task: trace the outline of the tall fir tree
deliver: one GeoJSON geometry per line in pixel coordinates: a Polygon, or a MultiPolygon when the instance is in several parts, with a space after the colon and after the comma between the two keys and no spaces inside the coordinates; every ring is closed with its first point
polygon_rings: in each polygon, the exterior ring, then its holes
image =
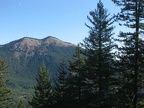
{"type": "Polygon", "coordinates": [[[86,80],[84,75],[84,71],[85,73],[83,66],[84,68],[84,57],[82,53],[82,48],[81,50],[80,45],[78,45],[76,49],[76,51],[75,56],[74,54],[72,58],[70,62],[69,60],[69,69],[68,67],[69,73],[67,81],[68,79],[67,83],[69,84],[67,84],[69,89],[70,89],[71,93],[71,100],[75,106],[75,108],[83,108],[85,105],[83,101],[84,101],[84,97],[83,96],[85,88],[86,90],[85,85],[85,80],[86,80]]]}
{"type": "Polygon", "coordinates": [[[25,108],[24,101],[21,99],[19,102],[18,106],[16,107],[19,108],[25,108]]]}
{"type": "Polygon", "coordinates": [[[119,48],[120,54],[121,52],[119,59],[120,71],[122,74],[122,82],[123,84],[120,91],[123,95],[121,96],[124,96],[120,103],[122,103],[122,108],[128,107],[131,108],[136,108],[143,107],[139,104],[142,100],[141,96],[142,97],[144,96],[143,92],[141,92],[143,88],[143,78],[142,78],[144,71],[144,67],[143,63],[144,59],[143,46],[144,40],[143,42],[142,36],[144,32],[144,22],[143,24],[144,16],[144,1],[142,0],[112,0],[115,4],[121,8],[121,12],[119,12],[117,16],[118,20],[123,21],[121,25],[125,26],[131,31],[125,32],[125,31],[120,33],[119,38],[119,43],[120,41],[123,45],[120,47],[119,48]]]}
{"type": "Polygon", "coordinates": [[[84,39],[84,41],[82,44],[83,48],[84,46],[85,51],[84,53],[86,57],[86,69],[88,89],[86,94],[88,94],[87,96],[89,103],[89,108],[96,108],[94,107],[100,108],[104,108],[104,107],[108,108],[112,108],[114,102],[111,102],[113,98],[114,92],[115,94],[114,86],[113,81],[114,83],[114,77],[113,77],[115,74],[113,70],[114,66],[113,65],[114,63],[112,51],[114,47],[113,38],[113,32],[114,26],[112,25],[114,21],[114,17],[110,17],[110,15],[106,9],[104,8],[103,3],[99,0],[98,4],[97,5],[97,9],[94,9],[96,10],[90,12],[90,18],[89,16],[87,17],[90,22],[92,25],[92,27],[86,24],[86,26],[90,29],[89,33],[90,35],[84,39]]]}
{"type": "Polygon", "coordinates": [[[48,72],[45,64],[43,63],[39,70],[38,74],[37,83],[35,87],[34,86],[35,92],[35,93],[32,99],[29,103],[32,107],[33,108],[52,108],[53,106],[53,100],[54,102],[53,97],[53,91],[49,75],[48,76],[48,72]]]}
{"type": "Polygon", "coordinates": [[[67,101],[68,100],[70,99],[68,98],[67,97],[68,94],[67,93],[66,87],[67,89],[67,75],[68,71],[67,73],[67,67],[65,61],[63,60],[59,67],[58,72],[58,73],[55,84],[55,97],[56,103],[55,108],[68,108],[67,101]]]}
{"type": "Polygon", "coordinates": [[[0,60],[0,108],[10,108],[11,101],[10,103],[11,97],[11,92],[9,88],[8,88],[6,84],[7,82],[7,77],[8,73],[7,69],[8,67],[6,63],[6,61],[2,60],[0,60]]]}

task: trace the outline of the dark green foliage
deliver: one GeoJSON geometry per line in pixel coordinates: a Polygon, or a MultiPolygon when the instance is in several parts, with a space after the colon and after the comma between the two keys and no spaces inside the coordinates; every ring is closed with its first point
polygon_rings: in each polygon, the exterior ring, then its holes
{"type": "Polygon", "coordinates": [[[58,70],[58,74],[56,79],[55,88],[55,92],[56,106],[54,107],[61,108],[68,108],[68,99],[69,101],[68,95],[71,95],[67,93],[67,74],[68,72],[67,67],[65,61],[63,61],[60,65],[58,70]]]}
{"type": "Polygon", "coordinates": [[[121,54],[119,56],[119,65],[118,63],[120,73],[122,73],[121,76],[121,84],[122,86],[120,91],[119,89],[119,91],[123,97],[121,97],[121,101],[118,103],[121,103],[121,108],[127,107],[132,108],[130,107],[135,108],[142,107],[140,104],[144,95],[142,91],[143,91],[143,79],[144,67],[143,63],[144,57],[143,48],[144,42],[142,38],[144,38],[142,36],[144,32],[143,27],[144,29],[144,22],[143,24],[144,14],[143,16],[144,10],[144,1],[142,0],[112,0],[115,4],[121,7],[121,11],[117,16],[118,20],[123,21],[121,25],[123,25],[127,27],[131,31],[125,32],[121,32],[119,35],[119,39],[118,39],[122,44],[123,45],[119,47],[119,50],[121,54]]]}
{"type": "Polygon", "coordinates": [[[83,67],[84,65],[84,60],[81,53],[82,53],[81,48],[78,46],[76,50],[76,53],[69,62],[68,69],[66,64],[67,63],[63,61],[60,65],[58,72],[58,75],[55,88],[56,94],[56,100],[57,102],[56,107],[59,108],[81,108],[85,105],[82,100],[83,100],[84,96],[82,93],[84,93],[85,85],[84,87],[85,82],[84,82],[85,80],[83,67]]]}
{"type": "Polygon", "coordinates": [[[37,84],[35,87],[35,93],[31,101],[29,102],[32,107],[35,108],[51,108],[53,104],[53,97],[52,99],[53,95],[53,92],[51,83],[48,73],[47,69],[45,64],[41,64],[43,65],[41,66],[38,73],[37,84]]]}
{"type": "Polygon", "coordinates": [[[114,62],[113,57],[112,51],[114,47],[113,38],[112,40],[113,31],[114,27],[112,25],[114,21],[114,17],[108,18],[111,16],[110,15],[106,9],[105,10],[103,4],[100,0],[97,5],[97,9],[93,11],[90,12],[90,18],[88,15],[88,19],[92,25],[92,27],[86,24],[86,26],[90,29],[89,34],[90,34],[89,37],[85,38],[84,43],[82,44],[85,49],[85,51],[84,53],[86,57],[86,67],[85,65],[86,72],[87,84],[88,88],[86,92],[88,101],[88,106],[86,107],[90,107],[104,108],[112,108],[114,101],[113,97],[115,92],[113,81],[114,81],[115,77],[114,77],[116,73],[114,72],[113,67],[114,62]]]}
{"type": "Polygon", "coordinates": [[[18,104],[17,108],[25,108],[23,100],[20,100],[19,104],[18,104]]]}
{"type": "Polygon", "coordinates": [[[69,63],[69,74],[67,80],[68,80],[67,83],[69,90],[71,94],[71,98],[70,96],[71,102],[72,102],[74,107],[77,108],[82,108],[85,104],[83,103],[84,97],[84,90],[86,89],[85,86],[86,88],[85,84],[86,78],[85,80],[84,72],[85,72],[83,67],[84,65],[84,58],[82,54],[82,50],[78,44],[78,48],[77,46],[76,51],[75,56],[74,54],[70,62],[69,63]]]}
{"type": "Polygon", "coordinates": [[[8,74],[6,61],[2,60],[0,60],[0,108],[6,108],[10,107],[11,101],[10,103],[11,97],[11,92],[9,88],[8,88],[6,84],[7,82],[7,76],[8,74]]]}

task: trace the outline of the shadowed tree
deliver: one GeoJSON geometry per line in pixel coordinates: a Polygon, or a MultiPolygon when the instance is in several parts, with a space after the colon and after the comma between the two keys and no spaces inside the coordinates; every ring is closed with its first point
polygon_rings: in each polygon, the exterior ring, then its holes
{"type": "Polygon", "coordinates": [[[35,87],[34,86],[35,92],[35,93],[32,99],[29,103],[32,107],[33,108],[52,108],[53,104],[53,92],[51,82],[49,77],[48,72],[46,68],[46,65],[43,63],[39,70],[38,74],[37,83],[35,87]]]}
{"type": "Polygon", "coordinates": [[[68,74],[66,65],[65,61],[62,61],[62,62],[59,67],[58,72],[58,73],[55,85],[55,98],[57,102],[56,103],[56,108],[68,108],[67,104],[67,100],[69,100],[69,98],[67,98],[67,93],[66,89],[67,85],[67,79],[66,81],[67,77],[67,72],[68,74]]]}
{"type": "Polygon", "coordinates": [[[84,91],[86,88],[85,89],[85,84],[86,78],[85,80],[84,72],[85,72],[83,67],[84,65],[84,57],[82,53],[82,50],[79,45],[78,45],[76,49],[76,51],[75,56],[74,54],[72,58],[70,62],[69,60],[69,65],[68,69],[69,71],[68,80],[67,84],[68,82],[68,86],[71,92],[71,100],[73,103],[74,105],[75,103],[75,108],[81,108],[86,105],[83,102],[84,96],[83,98],[84,91]]]}
{"type": "Polygon", "coordinates": [[[144,24],[143,22],[144,18],[144,1],[142,0],[112,0],[115,4],[121,8],[121,10],[118,14],[117,17],[120,22],[121,20],[121,24],[119,25],[125,26],[127,27],[129,31],[127,32],[121,32],[119,35],[119,42],[123,43],[122,44],[122,46],[118,48],[121,54],[119,57],[120,72],[122,73],[122,87],[120,91],[122,94],[121,96],[123,96],[119,103],[123,104],[122,105],[121,107],[123,108],[127,107],[132,108],[130,107],[134,108],[143,107],[139,104],[141,100],[142,102],[142,97],[144,96],[142,91],[143,87],[143,78],[142,78],[144,71],[144,63],[143,65],[144,57],[144,50],[143,46],[144,40],[143,42],[144,24]]]}
{"type": "Polygon", "coordinates": [[[7,78],[6,80],[8,74],[7,69],[8,68],[6,62],[7,61],[1,60],[0,61],[0,108],[8,108],[9,107],[10,108],[11,92],[10,89],[9,90],[6,84],[7,82],[7,78]]]}
{"type": "Polygon", "coordinates": [[[89,36],[85,38],[83,43],[82,44],[83,48],[84,46],[85,51],[84,53],[86,57],[86,66],[85,66],[87,71],[86,72],[88,88],[87,91],[87,98],[89,106],[87,107],[92,108],[104,108],[104,107],[108,108],[112,108],[114,101],[113,96],[115,92],[114,88],[113,90],[114,85],[113,83],[115,78],[113,77],[115,74],[113,69],[114,67],[114,63],[112,51],[114,47],[113,38],[113,32],[114,26],[112,25],[114,21],[114,17],[111,17],[107,10],[104,8],[103,3],[99,0],[98,4],[97,5],[97,9],[94,9],[96,10],[90,12],[90,16],[87,17],[90,22],[92,25],[93,26],[85,25],[90,29],[89,34],[89,36]]]}
{"type": "Polygon", "coordinates": [[[17,107],[18,108],[25,108],[23,100],[21,99],[17,107]]]}

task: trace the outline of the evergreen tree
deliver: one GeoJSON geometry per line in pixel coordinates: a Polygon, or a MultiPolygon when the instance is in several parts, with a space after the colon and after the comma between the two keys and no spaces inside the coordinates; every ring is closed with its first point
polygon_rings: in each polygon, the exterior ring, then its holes
{"type": "Polygon", "coordinates": [[[56,107],[59,108],[67,108],[67,99],[68,101],[66,89],[67,85],[66,83],[67,79],[66,81],[67,77],[67,72],[68,74],[65,61],[63,61],[60,65],[58,71],[58,73],[55,85],[55,98],[57,102],[56,103],[56,107]]]}
{"type": "Polygon", "coordinates": [[[125,26],[131,31],[127,32],[121,32],[119,36],[119,43],[120,41],[123,45],[119,47],[120,54],[119,61],[119,67],[122,68],[118,70],[122,73],[121,77],[122,81],[122,85],[121,90],[119,90],[122,95],[120,96],[123,96],[120,102],[122,104],[122,108],[128,107],[131,108],[136,108],[140,107],[140,101],[142,101],[143,96],[144,96],[142,91],[143,89],[143,80],[142,76],[144,72],[144,67],[143,62],[144,58],[143,47],[144,40],[143,42],[142,36],[144,32],[143,27],[144,29],[144,22],[143,24],[144,14],[143,16],[144,10],[144,1],[142,0],[112,0],[115,4],[121,7],[121,11],[117,16],[118,20],[123,21],[121,25],[125,26]]]}
{"type": "Polygon", "coordinates": [[[25,108],[23,101],[24,100],[20,100],[19,104],[18,104],[17,108],[25,108]]]}
{"type": "Polygon", "coordinates": [[[72,58],[70,62],[69,60],[69,75],[67,81],[68,79],[67,83],[69,84],[67,84],[71,92],[71,100],[75,106],[75,108],[83,108],[81,107],[85,106],[83,102],[84,97],[83,96],[85,95],[83,95],[85,87],[85,81],[84,70],[83,65],[84,67],[84,58],[82,52],[82,50],[79,45],[78,45],[76,49],[76,51],[75,56],[74,54],[72,58]]]}
{"type": "Polygon", "coordinates": [[[37,81],[37,85],[33,88],[35,88],[35,93],[31,101],[29,102],[32,107],[35,108],[52,108],[53,104],[53,92],[51,82],[49,77],[48,72],[46,68],[46,65],[43,63],[39,70],[38,75],[37,81]]]}
{"type": "Polygon", "coordinates": [[[114,66],[113,65],[114,63],[112,51],[114,47],[114,44],[112,40],[113,32],[112,32],[114,28],[112,25],[114,21],[114,17],[111,17],[110,19],[110,14],[108,14],[108,11],[104,8],[103,3],[99,0],[98,4],[97,5],[97,9],[94,9],[96,10],[90,12],[90,18],[89,16],[87,17],[90,22],[93,26],[92,27],[86,24],[86,26],[90,29],[89,34],[90,34],[89,37],[86,37],[83,44],[82,44],[85,49],[86,63],[86,67],[85,65],[87,72],[86,70],[87,81],[86,81],[88,85],[87,94],[86,92],[87,95],[89,108],[97,107],[98,108],[112,108],[114,102],[111,102],[113,98],[114,93],[116,92],[114,89],[114,84],[113,84],[115,77],[114,79],[115,74],[113,70],[114,66]]]}
{"type": "Polygon", "coordinates": [[[2,60],[0,60],[0,108],[8,108],[9,107],[10,108],[11,92],[9,88],[8,90],[7,84],[6,86],[7,80],[6,78],[8,73],[7,70],[7,66],[6,61],[2,60]]]}

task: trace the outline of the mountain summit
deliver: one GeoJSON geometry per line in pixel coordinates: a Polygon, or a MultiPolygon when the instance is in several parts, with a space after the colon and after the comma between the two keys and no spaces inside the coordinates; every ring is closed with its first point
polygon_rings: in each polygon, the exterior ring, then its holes
{"type": "Polygon", "coordinates": [[[64,47],[70,46],[74,46],[76,45],[66,42],[62,41],[54,37],[50,36],[47,37],[41,40],[41,42],[49,45],[50,44],[52,44],[58,46],[66,46],[64,47]]]}
{"type": "Polygon", "coordinates": [[[57,46],[66,46],[64,47],[70,46],[74,46],[76,45],[66,42],[65,42],[54,37],[50,36],[47,37],[43,39],[38,39],[27,37],[25,37],[21,39],[11,42],[8,44],[13,44],[13,47],[16,48],[23,48],[28,47],[32,48],[37,47],[43,45],[50,45],[51,44],[57,46]]]}
{"type": "Polygon", "coordinates": [[[50,36],[47,37],[43,39],[38,39],[27,37],[22,38],[18,40],[11,42],[5,45],[3,45],[4,48],[8,47],[7,48],[14,51],[14,57],[24,56],[28,57],[26,56],[33,56],[35,52],[36,49],[39,49],[39,52],[47,52],[48,49],[46,49],[50,46],[57,47],[55,46],[60,47],[75,47],[75,45],[67,42],[65,42],[54,37],[50,36]]]}

